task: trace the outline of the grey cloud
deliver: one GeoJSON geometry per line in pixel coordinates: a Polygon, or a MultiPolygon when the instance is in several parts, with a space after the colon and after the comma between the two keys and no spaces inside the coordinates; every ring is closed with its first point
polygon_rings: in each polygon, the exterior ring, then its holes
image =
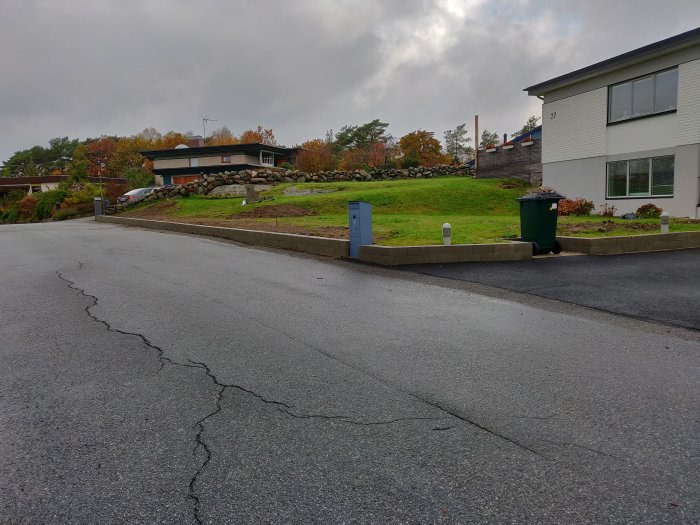
{"type": "Polygon", "coordinates": [[[602,1],[546,0],[494,1],[360,0],[236,1],[210,0],[195,2],[155,0],[140,2],[69,0],[8,0],[0,17],[0,162],[17,150],[45,143],[54,136],[88,137],[103,134],[131,135],[150,125],[160,130],[201,131],[201,116],[208,115],[237,132],[260,124],[274,129],[279,140],[287,145],[322,136],[327,129],[380,118],[391,123],[390,131],[397,136],[419,128],[435,131],[441,139],[443,131],[480,114],[483,126],[503,134],[520,126],[529,113],[538,112],[538,102],[521,92],[526,86],[691,28],[700,13],[698,2],[681,0],[663,4],[646,0],[602,1]],[[464,18],[459,17],[454,7],[466,9],[464,18]]]}

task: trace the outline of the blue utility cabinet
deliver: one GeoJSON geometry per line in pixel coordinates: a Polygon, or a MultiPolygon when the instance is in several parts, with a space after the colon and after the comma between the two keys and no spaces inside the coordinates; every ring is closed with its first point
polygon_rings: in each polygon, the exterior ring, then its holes
{"type": "Polygon", "coordinates": [[[357,257],[359,254],[359,247],[362,245],[372,245],[372,224],[371,203],[360,201],[349,201],[349,218],[350,242],[349,253],[350,257],[357,257]]]}

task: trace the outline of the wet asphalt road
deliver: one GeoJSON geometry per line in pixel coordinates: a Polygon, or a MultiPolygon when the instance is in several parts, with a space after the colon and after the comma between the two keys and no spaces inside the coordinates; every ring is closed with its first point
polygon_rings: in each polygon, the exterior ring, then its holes
{"type": "Polygon", "coordinates": [[[78,221],[0,227],[0,330],[0,523],[447,523],[560,522],[694,523],[700,520],[698,388],[700,338],[696,331],[641,321],[486,286],[191,237],[78,221]]]}
{"type": "Polygon", "coordinates": [[[666,252],[601,256],[567,256],[538,258],[525,262],[487,263],[459,263],[440,265],[412,265],[403,269],[425,274],[461,281],[477,283],[571,303],[657,322],[700,330],[700,249],[666,252]]]}

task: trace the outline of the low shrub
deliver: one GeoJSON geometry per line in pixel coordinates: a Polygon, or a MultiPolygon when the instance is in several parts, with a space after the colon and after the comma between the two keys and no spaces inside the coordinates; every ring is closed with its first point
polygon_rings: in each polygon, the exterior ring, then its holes
{"type": "Polygon", "coordinates": [[[651,203],[648,203],[641,206],[637,209],[636,214],[637,218],[650,219],[659,218],[664,209],[658,207],[651,203]]]}
{"type": "Polygon", "coordinates": [[[614,217],[615,213],[616,213],[617,209],[614,205],[609,205],[608,203],[604,203],[602,206],[601,211],[601,215],[605,217],[614,217]]]}
{"type": "Polygon", "coordinates": [[[62,209],[55,210],[52,215],[53,219],[59,221],[67,219],[79,215],[79,210],[76,208],[60,208],[62,209]]]}
{"type": "Polygon", "coordinates": [[[580,216],[587,216],[591,214],[595,207],[594,202],[581,198],[575,199],[564,199],[559,202],[558,209],[558,215],[563,216],[573,215],[580,216]]]}
{"type": "Polygon", "coordinates": [[[30,220],[34,217],[37,204],[37,199],[33,196],[26,195],[22,200],[18,202],[19,210],[18,209],[19,218],[23,220],[30,220]]]}
{"type": "Polygon", "coordinates": [[[0,200],[0,206],[9,206],[21,200],[25,197],[25,192],[20,189],[12,189],[7,192],[0,200]]]}
{"type": "Polygon", "coordinates": [[[65,198],[67,194],[67,190],[63,188],[42,192],[38,194],[36,207],[34,213],[34,220],[41,220],[51,217],[51,214],[56,204],[62,202],[65,198]]]}
{"type": "Polygon", "coordinates": [[[16,204],[4,210],[0,210],[0,222],[10,224],[16,223],[19,215],[19,206],[20,205],[16,204]]]}

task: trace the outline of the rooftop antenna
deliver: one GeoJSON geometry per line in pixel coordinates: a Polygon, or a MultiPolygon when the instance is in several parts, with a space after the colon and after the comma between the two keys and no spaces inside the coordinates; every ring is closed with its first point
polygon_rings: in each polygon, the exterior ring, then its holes
{"type": "Polygon", "coordinates": [[[203,124],[203,140],[206,139],[206,123],[209,122],[215,122],[219,121],[215,119],[211,119],[207,116],[205,116],[202,118],[203,124]]]}

